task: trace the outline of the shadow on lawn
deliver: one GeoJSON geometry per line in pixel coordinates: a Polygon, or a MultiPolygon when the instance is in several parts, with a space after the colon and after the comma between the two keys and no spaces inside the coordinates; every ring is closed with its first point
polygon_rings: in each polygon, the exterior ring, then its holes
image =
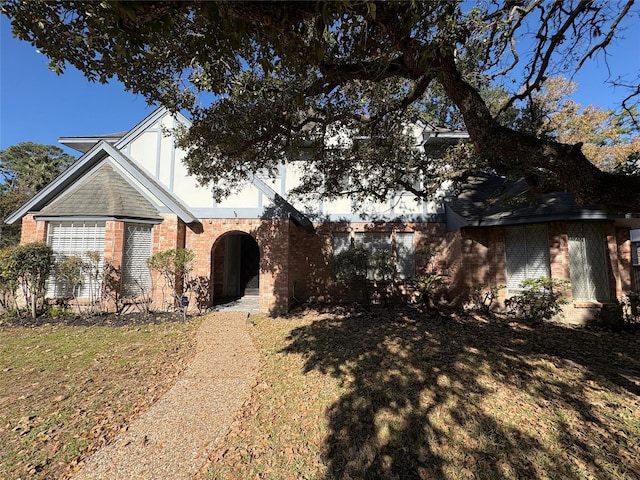
{"type": "Polygon", "coordinates": [[[591,400],[596,397],[611,412],[626,406],[606,403],[629,398],[638,412],[640,365],[638,358],[640,344],[638,331],[617,333],[571,328],[548,324],[530,328],[525,325],[439,317],[414,311],[396,313],[381,311],[375,315],[353,312],[319,321],[292,331],[286,352],[305,355],[307,372],[315,369],[340,379],[348,391],[327,411],[330,431],[325,448],[330,478],[549,478],[582,479],[588,475],[600,479],[640,475],[640,448],[633,432],[624,432],[624,425],[605,416],[591,400]],[[607,396],[607,391],[614,391],[618,396],[607,396]]]}

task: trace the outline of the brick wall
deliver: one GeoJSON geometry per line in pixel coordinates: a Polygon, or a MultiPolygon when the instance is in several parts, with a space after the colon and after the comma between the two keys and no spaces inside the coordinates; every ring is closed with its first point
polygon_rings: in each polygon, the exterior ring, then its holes
{"type": "Polygon", "coordinates": [[[316,223],[314,234],[295,227],[291,227],[290,240],[290,283],[295,285],[295,300],[302,301],[309,300],[323,302],[330,302],[350,299],[351,295],[343,286],[335,284],[332,277],[333,238],[334,234],[369,232],[385,233],[400,232],[414,232],[414,248],[415,274],[419,275],[428,272],[441,271],[444,267],[443,249],[444,235],[444,225],[439,223],[403,223],[397,222],[381,223],[359,222],[316,223]]]}
{"type": "Polygon", "coordinates": [[[615,240],[618,253],[617,258],[620,284],[616,292],[618,298],[622,298],[633,290],[633,282],[632,273],[633,271],[630,233],[629,229],[624,228],[615,228],[615,240]]]}
{"type": "Polygon", "coordinates": [[[331,255],[332,241],[331,232],[319,224],[316,233],[311,233],[295,226],[290,229],[290,270],[289,274],[292,288],[291,295],[298,301],[305,301],[311,298],[322,301],[328,301],[332,296],[333,283],[331,279],[332,275],[331,266],[331,255]]]}
{"type": "MultiPolygon", "coordinates": [[[[458,305],[468,302],[470,294],[477,288],[484,286],[493,287],[506,284],[504,244],[504,230],[501,226],[490,228],[464,228],[459,231],[447,233],[443,255],[446,260],[446,270],[449,287],[449,300],[458,305]]],[[[499,301],[504,297],[504,288],[500,293],[499,301]]]]}
{"type": "Polygon", "coordinates": [[[289,271],[289,220],[273,219],[264,220],[258,219],[203,219],[201,229],[187,228],[185,238],[185,247],[194,251],[195,257],[193,274],[197,276],[212,277],[211,281],[213,285],[214,294],[220,292],[222,288],[222,282],[220,268],[223,262],[225,235],[231,233],[245,233],[255,238],[260,254],[260,309],[275,314],[288,310],[290,294],[289,271]]]}
{"type": "MultiPolygon", "coordinates": [[[[450,284],[449,299],[455,303],[462,304],[468,301],[468,295],[476,285],[506,285],[506,276],[504,246],[504,229],[498,226],[490,228],[464,228],[459,231],[447,234],[444,256],[447,260],[446,269],[450,284]]],[[[629,230],[625,228],[614,228],[612,222],[604,225],[604,235],[603,240],[606,244],[609,266],[608,270],[612,299],[622,300],[632,288],[631,269],[631,243],[629,237],[629,230]]],[[[550,222],[548,226],[550,272],[553,279],[570,280],[569,246],[566,222],[550,222]]],[[[596,302],[574,302],[570,287],[566,292],[567,305],[563,308],[563,316],[557,319],[570,323],[584,324],[597,320],[603,305],[596,302]]],[[[502,308],[506,293],[504,288],[498,297],[496,307],[502,308]]]]}
{"type": "MultiPolygon", "coordinates": [[[[188,248],[195,252],[193,276],[211,277],[211,293],[218,296],[222,289],[222,266],[224,258],[226,235],[230,233],[243,233],[255,238],[260,254],[260,309],[276,314],[289,310],[291,299],[303,301],[313,298],[321,300],[337,300],[345,291],[332,281],[332,238],[335,233],[356,232],[414,232],[415,274],[442,273],[449,281],[449,299],[455,303],[465,303],[474,287],[482,285],[506,285],[504,245],[504,231],[503,227],[481,228],[464,228],[459,231],[446,234],[442,223],[394,223],[378,224],[362,222],[317,224],[315,233],[307,232],[286,220],[236,219],[204,219],[199,226],[187,226],[173,214],[165,214],[162,223],[153,227],[153,253],[169,249],[188,248]]],[[[631,246],[628,229],[615,227],[611,222],[605,225],[605,238],[608,254],[611,294],[620,300],[632,289],[631,246]]],[[[553,278],[570,280],[567,222],[548,223],[550,271],[553,278]]],[[[123,254],[125,223],[117,221],[107,221],[105,232],[104,260],[120,268],[123,254]]],[[[573,303],[570,290],[568,294],[569,303],[565,309],[565,321],[583,323],[596,318],[602,308],[598,303],[573,303]]],[[[46,241],[46,222],[34,220],[32,213],[23,217],[21,242],[46,241]]],[[[162,308],[164,280],[152,272],[152,296],[155,308],[162,308]]],[[[504,299],[504,289],[499,299],[499,305],[504,299]]]]}
{"type": "Polygon", "coordinates": [[[555,279],[570,281],[570,269],[568,243],[567,226],[566,222],[553,222],[548,225],[548,233],[550,245],[549,253],[551,277],[555,279]]]}
{"type": "Polygon", "coordinates": [[[33,218],[33,214],[27,214],[22,218],[21,239],[20,243],[42,242],[46,242],[46,222],[42,221],[37,221],[33,218]]]}

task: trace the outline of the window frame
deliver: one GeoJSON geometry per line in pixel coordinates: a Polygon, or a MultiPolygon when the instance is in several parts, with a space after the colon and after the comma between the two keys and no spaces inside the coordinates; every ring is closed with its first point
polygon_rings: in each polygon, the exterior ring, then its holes
{"type": "MultiPolygon", "coordinates": [[[[98,263],[98,269],[102,271],[104,260],[104,252],[106,229],[106,221],[100,220],[79,220],[63,220],[47,222],[47,228],[46,243],[54,250],[55,262],[58,263],[66,257],[77,256],[85,261],[89,260],[86,253],[90,251],[97,251],[101,257],[98,263]],[[65,228],[68,232],[62,232],[65,228]]],[[[55,274],[55,264],[46,284],[46,296],[50,298],[70,298],[73,294],[69,286],[57,281],[55,274]]],[[[98,298],[102,287],[100,278],[97,285],[92,285],[94,292],[89,291],[90,282],[87,274],[85,274],[83,283],[75,294],[76,298],[98,298]]]]}
{"type": "MultiPolygon", "coordinates": [[[[332,240],[333,256],[334,258],[342,252],[347,250],[353,244],[359,244],[365,247],[373,254],[385,250],[390,251],[393,261],[394,271],[392,278],[404,280],[415,277],[415,248],[414,241],[416,232],[362,231],[350,233],[334,233],[332,240]]],[[[367,275],[367,280],[383,280],[382,275],[378,274],[373,268],[369,268],[367,275]]]]}
{"type": "Polygon", "coordinates": [[[144,296],[144,294],[150,295],[151,289],[151,273],[145,261],[152,255],[153,247],[153,224],[128,222],[124,224],[124,234],[122,250],[121,269],[121,279],[120,292],[122,297],[127,298],[132,298],[144,296]],[[133,246],[129,244],[130,239],[142,230],[144,230],[145,244],[140,244],[133,246]],[[132,248],[136,248],[136,254],[134,260],[137,264],[131,264],[127,255],[132,248]],[[138,263],[143,256],[143,263],[138,263]],[[133,269],[137,272],[132,273],[133,269]]]}
{"type": "Polygon", "coordinates": [[[547,225],[538,223],[505,227],[504,235],[505,272],[507,291],[507,295],[516,295],[523,292],[521,284],[524,280],[543,277],[551,278],[550,257],[550,247],[547,225]],[[523,240],[524,245],[512,243],[523,240]]]}
{"type": "Polygon", "coordinates": [[[611,301],[610,281],[608,273],[609,263],[608,250],[606,242],[606,236],[602,224],[591,222],[572,222],[567,225],[567,233],[569,264],[572,294],[574,301],[591,302],[600,302],[605,303],[611,301]]]}

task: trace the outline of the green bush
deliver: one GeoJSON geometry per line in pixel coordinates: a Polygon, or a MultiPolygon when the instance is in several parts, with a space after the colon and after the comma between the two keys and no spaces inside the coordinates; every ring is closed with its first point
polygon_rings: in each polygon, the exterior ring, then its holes
{"type": "Polygon", "coordinates": [[[19,284],[18,273],[18,269],[15,263],[15,256],[14,254],[15,246],[0,249],[0,304],[2,308],[8,311],[13,310],[18,311],[16,299],[16,294],[19,284]]]}
{"type": "Polygon", "coordinates": [[[62,259],[55,265],[55,276],[57,281],[64,284],[71,295],[76,301],[79,313],[81,309],[78,299],[78,292],[84,281],[84,277],[83,272],[86,268],[85,263],[81,257],[77,256],[70,256],[62,259]]]}
{"type": "Polygon", "coordinates": [[[11,261],[15,267],[17,278],[24,291],[28,305],[30,305],[32,318],[36,318],[38,311],[38,301],[44,297],[45,283],[50,273],[54,260],[54,254],[52,248],[46,244],[41,242],[34,242],[26,244],[18,245],[12,250],[11,261]]]}
{"type": "Polygon", "coordinates": [[[46,314],[50,317],[54,318],[59,317],[67,317],[73,315],[72,311],[64,305],[51,305],[46,308],[46,314]]]}
{"type": "Polygon", "coordinates": [[[526,279],[520,284],[524,291],[519,295],[514,295],[505,301],[505,306],[509,312],[520,318],[527,320],[539,321],[548,320],[562,312],[562,306],[568,302],[564,299],[564,292],[568,285],[567,281],[548,278],[546,277],[532,279],[526,279]]]}
{"type": "Polygon", "coordinates": [[[433,299],[434,295],[444,287],[445,283],[442,276],[436,273],[432,273],[430,274],[420,275],[411,280],[410,283],[417,291],[419,295],[419,301],[426,303],[433,299]]]}
{"type": "Polygon", "coordinates": [[[352,290],[356,291],[360,290],[365,304],[369,305],[369,297],[367,287],[367,276],[369,268],[370,252],[367,248],[359,244],[352,244],[348,249],[341,252],[333,258],[333,272],[335,280],[339,283],[349,286],[352,290]]]}
{"type": "Polygon", "coordinates": [[[393,252],[389,249],[382,249],[369,255],[369,278],[374,278],[377,280],[387,281],[392,279],[396,272],[393,252]]]}
{"type": "Polygon", "coordinates": [[[634,292],[629,292],[626,297],[621,303],[621,306],[623,321],[629,324],[637,323],[640,319],[640,293],[634,292]]]}
{"type": "Polygon", "coordinates": [[[498,296],[500,291],[505,288],[505,285],[497,285],[495,286],[482,286],[474,288],[470,296],[471,304],[472,302],[474,308],[479,311],[486,314],[490,313],[493,303],[498,296]]]}

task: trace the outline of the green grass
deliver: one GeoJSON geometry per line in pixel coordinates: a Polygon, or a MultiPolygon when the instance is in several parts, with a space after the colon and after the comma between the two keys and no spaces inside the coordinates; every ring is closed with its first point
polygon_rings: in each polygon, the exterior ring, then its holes
{"type": "Polygon", "coordinates": [[[112,439],[127,420],[147,408],[170,386],[179,372],[183,369],[192,349],[195,329],[199,321],[111,326],[105,325],[68,325],[61,323],[32,326],[0,327],[0,478],[8,479],[27,478],[58,478],[70,474],[79,460],[112,439]]]}
{"type": "Polygon", "coordinates": [[[219,479],[340,479],[344,478],[455,479],[640,479],[640,333],[587,330],[548,324],[535,327],[504,321],[487,321],[477,318],[441,317],[415,311],[395,312],[381,309],[373,314],[345,310],[337,314],[308,313],[286,319],[257,319],[252,334],[264,357],[260,381],[227,438],[211,453],[211,463],[202,478],[219,479]]]}

